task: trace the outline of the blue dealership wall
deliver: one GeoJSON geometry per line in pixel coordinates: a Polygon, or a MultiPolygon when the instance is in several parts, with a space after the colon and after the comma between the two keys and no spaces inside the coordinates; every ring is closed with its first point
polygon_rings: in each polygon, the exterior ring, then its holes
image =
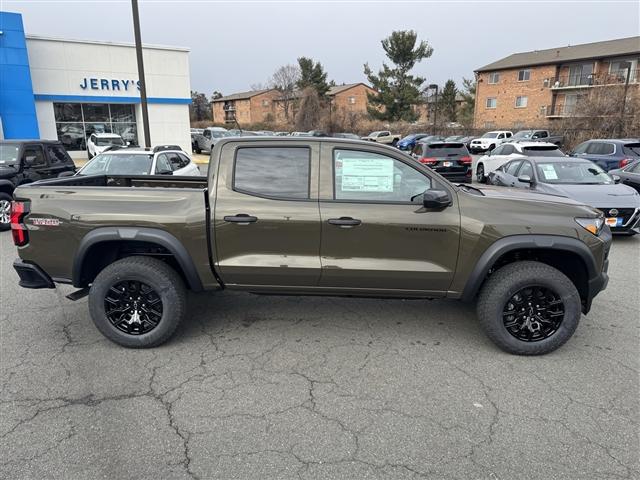
{"type": "Polygon", "coordinates": [[[20,14],[5,12],[0,12],[0,74],[0,116],[5,139],[26,138],[24,139],[39,138],[39,133],[27,50],[22,18],[20,14]]]}

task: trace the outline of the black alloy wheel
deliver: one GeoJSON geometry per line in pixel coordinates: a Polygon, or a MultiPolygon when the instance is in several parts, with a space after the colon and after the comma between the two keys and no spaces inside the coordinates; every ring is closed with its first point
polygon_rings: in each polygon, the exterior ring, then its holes
{"type": "Polygon", "coordinates": [[[104,298],[104,309],[109,322],[116,328],[127,335],[140,335],[145,334],[155,329],[162,318],[163,310],[163,303],[159,294],[148,284],[135,280],[122,280],[110,287],[104,298]]]}
{"type": "Polygon", "coordinates": [[[503,309],[503,323],[508,332],[517,339],[526,342],[536,342],[550,337],[558,331],[563,320],[565,312],[564,304],[560,296],[552,290],[544,286],[533,285],[519,290],[508,300],[503,309]]]}

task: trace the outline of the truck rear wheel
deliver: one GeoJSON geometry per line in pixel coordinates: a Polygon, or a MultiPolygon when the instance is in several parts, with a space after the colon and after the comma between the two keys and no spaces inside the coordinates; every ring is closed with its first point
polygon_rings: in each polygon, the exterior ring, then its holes
{"type": "Polygon", "coordinates": [[[109,339],[122,346],[132,348],[146,348],[158,346],[170,338],[184,317],[186,306],[186,291],[183,281],[176,271],[162,261],[149,257],[128,257],[117,261],[103,269],[96,277],[91,287],[89,297],[89,309],[94,323],[100,332],[109,339]]]}
{"type": "Polygon", "coordinates": [[[11,205],[12,197],[8,193],[0,192],[0,231],[2,231],[10,229],[10,221],[11,205]]]}
{"type": "Polygon", "coordinates": [[[539,355],[549,353],[560,347],[571,338],[577,327],[581,316],[581,302],[577,289],[570,279],[557,269],[543,263],[531,261],[522,261],[510,264],[498,270],[487,280],[479,295],[477,309],[479,321],[489,338],[504,351],[519,355],[539,355]]]}

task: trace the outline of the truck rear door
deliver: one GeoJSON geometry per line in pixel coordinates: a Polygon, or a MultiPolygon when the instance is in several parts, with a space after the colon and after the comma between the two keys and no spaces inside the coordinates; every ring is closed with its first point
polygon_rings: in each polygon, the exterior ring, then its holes
{"type": "Polygon", "coordinates": [[[214,232],[217,267],[226,286],[249,285],[276,287],[302,287],[317,286],[321,272],[320,257],[320,216],[318,202],[319,147],[317,142],[287,142],[286,145],[266,141],[247,144],[231,142],[224,145],[221,150],[214,203],[214,232]]]}
{"type": "Polygon", "coordinates": [[[425,294],[443,296],[451,284],[456,267],[460,232],[460,215],[455,192],[419,169],[410,158],[400,154],[396,156],[376,148],[333,145],[326,143],[322,144],[320,205],[322,225],[321,255],[322,271],[320,287],[351,289],[362,292],[378,292],[382,294],[425,294]],[[427,211],[422,204],[422,194],[426,189],[451,190],[452,205],[439,211],[427,211]]]}

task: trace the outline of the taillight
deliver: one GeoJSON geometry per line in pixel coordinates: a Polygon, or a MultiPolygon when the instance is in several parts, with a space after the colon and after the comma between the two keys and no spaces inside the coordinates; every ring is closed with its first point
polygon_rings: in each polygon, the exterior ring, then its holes
{"type": "Polygon", "coordinates": [[[12,235],[15,246],[22,246],[28,243],[28,232],[23,222],[24,217],[28,212],[28,208],[26,202],[12,201],[11,208],[10,219],[12,235]]]}
{"type": "Polygon", "coordinates": [[[467,155],[468,156],[463,156],[459,158],[459,162],[470,165],[472,162],[472,157],[467,155]]]}
{"type": "Polygon", "coordinates": [[[438,160],[436,158],[430,157],[422,157],[418,159],[419,163],[427,165],[432,165],[436,164],[438,160]]]}
{"type": "Polygon", "coordinates": [[[625,158],[621,160],[620,160],[619,164],[619,168],[623,168],[624,167],[633,161],[629,158],[625,158]]]}

